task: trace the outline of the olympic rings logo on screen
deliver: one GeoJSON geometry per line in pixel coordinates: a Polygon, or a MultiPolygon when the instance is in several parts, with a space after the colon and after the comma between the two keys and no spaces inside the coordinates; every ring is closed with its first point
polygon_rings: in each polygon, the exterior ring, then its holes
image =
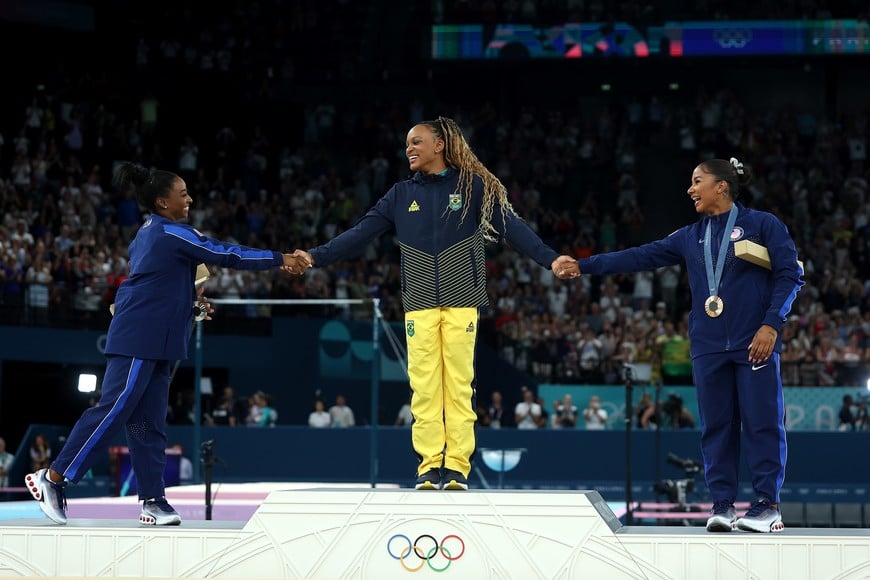
{"type": "Polygon", "coordinates": [[[412,542],[409,537],[403,534],[394,534],[387,542],[387,549],[389,556],[398,561],[404,569],[410,572],[416,572],[420,570],[426,565],[435,572],[445,572],[455,560],[459,560],[465,553],[465,544],[462,538],[454,534],[447,535],[439,542],[431,534],[421,534],[412,542]]]}
{"type": "Polygon", "coordinates": [[[713,36],[714,40],[723,48],[743,48],[751,41],[753,36],[751,31],[747,29],[720,29],[714,31],[713,36]]]}

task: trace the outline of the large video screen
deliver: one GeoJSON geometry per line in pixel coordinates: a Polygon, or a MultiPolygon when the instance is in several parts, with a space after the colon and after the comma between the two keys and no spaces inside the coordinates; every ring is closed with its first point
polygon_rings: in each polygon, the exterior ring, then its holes
{"type": "Polygon", "coordinates": [[[438,60],[507,59],[567,59],[613,57],[643,58],[650,57],[685,57],[870,54],[870,23],[856,20],[821,20],[817,21],[727,21],[667,22],[662,25],[641,30],[628,23],[575,23],[549,27],[509,24],[491,26],[479,25],[434,25],[432,31],[432,58],[438,60]]]}

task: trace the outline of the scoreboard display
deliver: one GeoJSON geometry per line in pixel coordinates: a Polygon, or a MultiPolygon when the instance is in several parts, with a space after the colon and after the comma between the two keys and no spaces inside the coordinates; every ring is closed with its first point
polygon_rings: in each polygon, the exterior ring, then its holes
{"type": "Polygon", "coordinates": [[[625,22],[607,23],[575,23],[546,27],[512,24],[494,25],[436,25],[432,27],[432,43],[431,58],[435,60],[518,59],[581,59],[610,57],[647,58],[713,57],[720,56],[854,55],[870,54],[870,23],[857,20],[772,20],[768,21],[712,21],[670,22],[641,29],[625,22]]]}

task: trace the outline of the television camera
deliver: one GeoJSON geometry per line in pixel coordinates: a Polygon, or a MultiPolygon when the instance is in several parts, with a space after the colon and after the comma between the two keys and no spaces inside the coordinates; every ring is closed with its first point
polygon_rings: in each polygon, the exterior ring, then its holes
{"type": "Polygon", "coordinates": [[[687,494],[694,491],[695,487],[695,476],[702,471],[702,466],[700,463],[690,459],[682,458],[671,452],[667,454],[667,463],[683,470],[686,477],[679,479],[666,479],[655,483],[653,487],[656,494],[667,497],[668,502],[677,504],[675,511],[693,511],[688,509],[687,500],[687,494]]]}

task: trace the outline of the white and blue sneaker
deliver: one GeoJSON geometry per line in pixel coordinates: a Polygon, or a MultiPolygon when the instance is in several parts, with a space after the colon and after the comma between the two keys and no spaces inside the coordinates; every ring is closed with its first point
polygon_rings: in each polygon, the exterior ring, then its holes
{"type": "Polygon", "coordinates": [[[734,529],[737,519],[736,509],[731,501],[724,500],[715,502],[711,511],[711,516],[707,519],[706,530],[709,532],[730,532],[734,529]]]}
{"type": "Polygon", "coordinates": [[[159,526],[174,525],[179,525],[181,522],[181,517],[167,501],[165,497],[149,498],[144,500],[141,512],[139,516],[139,523],[145,525],[155,525],[159,526]]]}
{"type": "Polygon", "coordinates": [[[775,533],[782,532],[785,526],[782,521],[781,514],[778,507],[773,506],[769,500],[763,499],[758,499],[750,508],[745,515],[737,520],[736,527],[741,530],[762,533],[775,533]]]}
{"type": "Polygon", "coordinates": [[[67,504],[65,493],[66,481],[55,483],[48,478],[48,468],[44,468],[25,476],[26,487],[35,500],[39,501],[39,506],[48,518],[59,524],[67,524],[66,512],[67,504]]]}

